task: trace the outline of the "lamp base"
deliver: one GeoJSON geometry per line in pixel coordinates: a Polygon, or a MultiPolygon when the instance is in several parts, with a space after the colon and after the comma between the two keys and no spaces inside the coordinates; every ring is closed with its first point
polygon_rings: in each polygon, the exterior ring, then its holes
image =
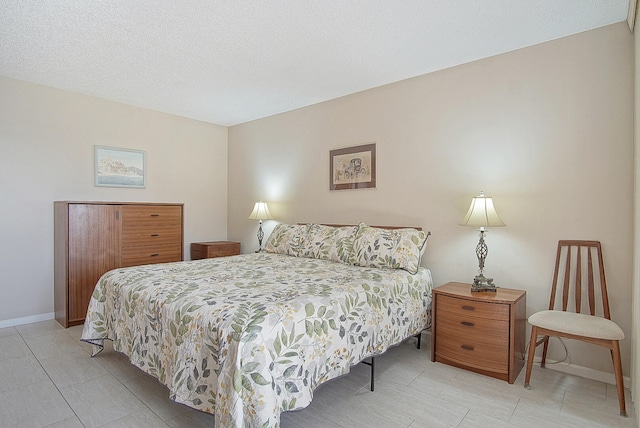
{"type": "Polygon", "coordinates": [[[259,244],[259,248],[254,252],[258,253],[262,252],[263,248],[262,247],[262,242],[264,237],[264,233],[262,227],[262,220],[260,220],[259,223],[259,228],[257,234],[257,236],[259,244]]]}
{"type": "Polygon", "coordinates": [[[487,278],[481,273],[475,276],[471,289],[472,292],[496,292],[496,287],[493,283],[493,278],[487,278]]]}

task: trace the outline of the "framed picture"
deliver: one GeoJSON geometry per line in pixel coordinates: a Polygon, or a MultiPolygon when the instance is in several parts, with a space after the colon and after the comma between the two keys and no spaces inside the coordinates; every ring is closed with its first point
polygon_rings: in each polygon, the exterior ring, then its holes
{"type": "Polygon", "coordinates": [[[376,188],[376,143],[369,144],[334,150],[330,150],[330,190],[358,189],[363,188],[376,188]]]}
{"type": "Polygon", "coordinates": [[[145,188],[146,181],[145,168],[145,151],[101,146],[94,146],[95,160],[95,186],[125,187],[136,188],[145,188]]]}

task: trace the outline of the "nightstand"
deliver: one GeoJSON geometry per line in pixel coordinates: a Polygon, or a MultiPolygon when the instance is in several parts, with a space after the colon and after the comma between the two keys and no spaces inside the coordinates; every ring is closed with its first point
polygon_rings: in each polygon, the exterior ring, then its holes
{"type": "Polygon", "coordinates": [[[213,241],[209,242],[205,242],[191,243],[191,260],[229,256],[235,255],[239,255],[241,246],[240,242],[218,241],[213,241]]]}
{"type": "Polygon", "coordinates": [[[496,292],[471,292],[471,284],[451,282],[433,289],[432,314],[431,360],[440,362],[513,383],[524,364],[526,313],[526,292],[521,290],[498,288],[496,292]]]}

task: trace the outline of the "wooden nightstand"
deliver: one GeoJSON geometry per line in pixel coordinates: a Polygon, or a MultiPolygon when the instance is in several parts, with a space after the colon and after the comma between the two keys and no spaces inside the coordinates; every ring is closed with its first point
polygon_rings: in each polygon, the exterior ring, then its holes
{"type": "Polygon", "coordinates": [[[432,311],[431,361],[441,362],[513,383],[524,364],[526,313],[526,291],[500,288],[495,292],[471,292],[471,284],[451,282],[433,290],[432,311]]]}
{"type": "Polygon", "coordinates": [[[204,242],[192,243],[190,249],[192,260],[238,255],[240,254],[240,249],[241,245],[239,242],[219,241],[212,241],[210,242],[204,242]]]}

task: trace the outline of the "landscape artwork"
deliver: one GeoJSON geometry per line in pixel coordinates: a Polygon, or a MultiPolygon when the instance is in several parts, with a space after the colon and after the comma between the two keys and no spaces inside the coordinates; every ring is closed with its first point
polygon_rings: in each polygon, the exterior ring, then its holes
{"type": "Polygon", "coordinates": [[[125,187],[140,188],[145,188],[145,151],[101,146],[95,146],[95,186],[125,187]]]}

